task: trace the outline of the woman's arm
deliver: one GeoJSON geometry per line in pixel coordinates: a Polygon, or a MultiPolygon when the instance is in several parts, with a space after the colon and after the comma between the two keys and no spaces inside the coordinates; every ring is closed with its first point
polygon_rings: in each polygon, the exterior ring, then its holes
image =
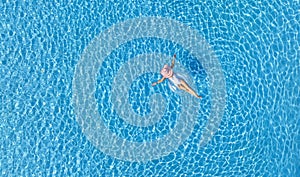
{"type": "Polygon", "coordinates": [[[152,86],[154,86],[164,81],[166,79],[164,77],[162,78],[156,82],[152,83],[152,86]]]}
{"type": "Polygon", "coordinates": [[[175,53],[173,57],[175,58],[172,60],[171,66],[172,70],[175,64],[176,55],[175,53]]]}

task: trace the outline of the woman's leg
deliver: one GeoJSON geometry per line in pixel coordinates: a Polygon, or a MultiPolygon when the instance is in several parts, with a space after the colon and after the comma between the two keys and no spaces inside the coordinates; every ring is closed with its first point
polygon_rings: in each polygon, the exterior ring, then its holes
{"type": "Polygon", "coordinates": [[[178,87],[183,90],[193,95],[198,98],[203,98],[197,94],[184,80],[181,80],[181,83],[178,87]]]}

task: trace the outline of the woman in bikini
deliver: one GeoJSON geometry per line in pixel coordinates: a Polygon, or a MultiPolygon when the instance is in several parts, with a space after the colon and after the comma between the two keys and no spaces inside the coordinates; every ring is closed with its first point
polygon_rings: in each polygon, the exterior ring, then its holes
{"type": "Polygon", "coordinates": [[[184,80],[178,77],[176,73],[173,72],[173,68],[175,64],[175,61],[176,55],[174,55],[174,60],[173,58],[172,62],[171,66],[170,66],[166,64],[160,72],[163,77],[159,80],[156,82],[152,83],[152,86],[154,86],[162,82],[166,79],[169,79],[174,85],[180,89],[185,91],[189,93],[198,98],[203,98],[197,94],[184,80]]]}

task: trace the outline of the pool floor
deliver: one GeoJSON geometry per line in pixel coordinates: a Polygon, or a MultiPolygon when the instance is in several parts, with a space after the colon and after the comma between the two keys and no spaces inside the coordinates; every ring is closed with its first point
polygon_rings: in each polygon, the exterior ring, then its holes
{"type": "Polygon", "coordinates": [[[297,0],[285,1],[229,1],[221,3],[217,1],[168,1],[160,2],[135,0],[131,1],[106,2],[102,1],[85,2],[41,1],[37,2],[25,1],[0,2],[0,70],[1,74],[0,83],[0,176],[296,176],[300,176],[300,85],[299,26],[300,4],[297,0]],[[187,93],[174,88],[167,80],[155,86],[150,85],[161,78],[160,71],[164,64],[171,64],[176,53],[174,71],[188,83],[203,99],[198,99],[187,93]]]}

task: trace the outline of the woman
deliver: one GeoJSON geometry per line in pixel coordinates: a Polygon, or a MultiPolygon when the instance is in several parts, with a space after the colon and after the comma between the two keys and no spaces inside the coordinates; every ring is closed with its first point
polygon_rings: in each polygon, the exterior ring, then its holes
{"type": "Polygon", "coordinates": [[[203,98],[197,94],[196,93],[184,80],[178,77],[176,73],[173,72],[173,68],[175,64],[175,61],[176,55],[174,55],[174,60],[173,58],[172,62],[171,66],[170,66],[166,64],[160,72],[163,77],[159,80],[156,82],[152,83],[152,86],[154,86],[162,82],[166,79],[169,79],[174,85],[180,89],[185,91],[189,93],[198,98],[203,98]]]}

